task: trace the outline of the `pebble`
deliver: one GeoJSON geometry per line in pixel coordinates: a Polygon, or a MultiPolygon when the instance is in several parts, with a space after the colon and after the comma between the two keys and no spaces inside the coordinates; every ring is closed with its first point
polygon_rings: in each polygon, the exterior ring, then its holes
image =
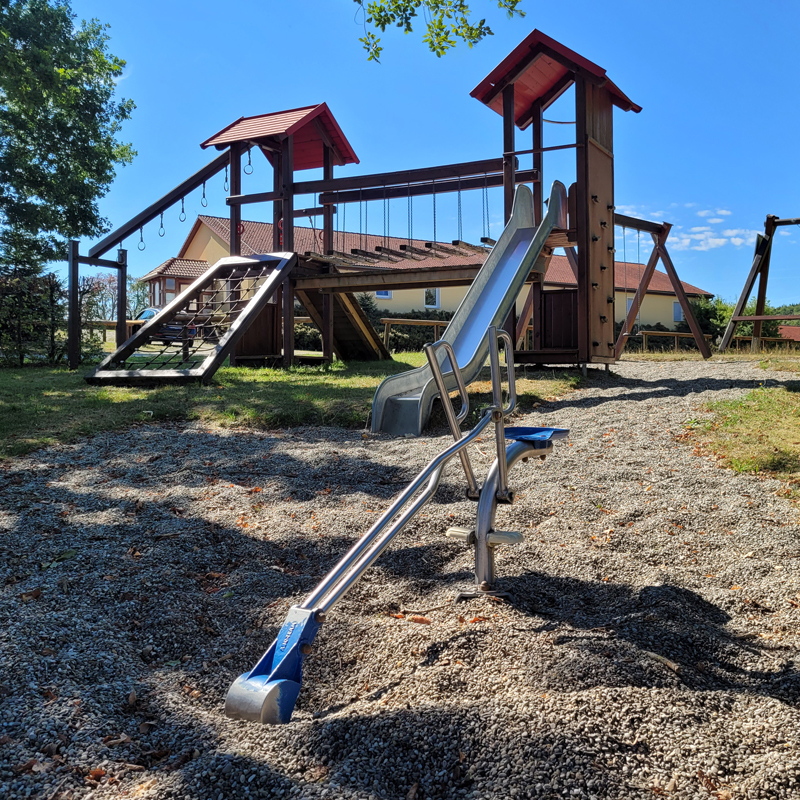
{"type": "MultiPolygon", "coordinates": [[[[454,606],[454,595],[471,584],[472,553],[442,535],[448,526],[474,524],[475,505],[465,500],[457,459],[449,466],[437,495],[329,616],[305,665],[304,686],[292,724],[272,729],[225,719],[224,694],[234,677],[251,668],[275,636],[290,604],[300,601],[425,463],[449,442],[443,430],[420,439],[392,439],[334,427],[260,431],[207,428],[195,423],[146,425],[46,449],[2,465],[0,485],[0,796],[64,799],[123,792],[138,798],[298,797],[303,798],[631,798],[663,793],[676,798],[795,798],[800,797],[799,610],[788,601],[800,593],[800,530],[797,513],[774,480],[733,473],[705,455],[683,423],[710,418],[708,403],[740,397],[754,386],[788,383],[789,375],[761,370],[753,362],[628,362],[591,372],[585,388],[546,402],[514,423],[571,428],[549,459],[516,466],[510,477],[518,501],[498,509],[497,528],[522,531],[525,543],[497,551],[498,587],[513,593],[507,603],[476,600],[454,606]],[[394,616],[410,609],[431,619],[427,626],[394,616]]],[[[471,451],[476,473],[485,474],[492,462],[492,435],[471,451]]]]}

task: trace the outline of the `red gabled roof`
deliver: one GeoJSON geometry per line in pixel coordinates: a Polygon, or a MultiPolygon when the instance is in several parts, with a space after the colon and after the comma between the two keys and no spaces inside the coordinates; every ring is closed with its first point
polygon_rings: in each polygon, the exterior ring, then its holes
{"type": "MultiPolygon", "coordinates": [[[[635,104],[608,78],[604,69],[539,31],[535,30],[519,45],[472,91],[471,95],[502,115],[502,92],[494,92],[498,84],[515,83],[515,118],[522,127],[526,127],[528,123],[524,121],[533,103],[551,92],[569,72],[582,72],[598,81],[609,90],[614,104],[626,111],[641,112],[641,107],[635,104]]],[[[549,98],[545,107],[555,101],[559,95],[569,87],[564,83],[562,91],[549,98]]]]}
{"type": "Polygon", "coordinates": [[[326,104],[322,104],[250,117],[242,117],[201,143],[202,148],[213,146],[222,149],[234,142],[253,143],[276,141],[291,134],[294,138],[294,170],[300,170],[319,168],[323,167],[323,137],[317,126],[319,124],[334,147],[338,151],[340,164],[359,163],[359,159],[326,104]]]}
{"type": "Polygon", "coordinates": [[[786,325],[779,325],[778,328],[779,336],[785,339],[795,341],[800,341],[800,326],[786,325]]]}
{"type": "MultiPolygon", "coordinates": [[[[354,265],[354,269],[375,268],[397,269],[481,265],[489,254],[476,253],[463,255],[449,255],[443,258],[422,258],[417,261],[406,259],[395,262],[381,261],[371,264],[354,265]]],[[[400,244],[408,244],[408,239],[401,237],[384,237],[380,235],[335,231],[334,236],[334,249],[348,254],[353,247],[371,252],[379,245],[398,250],[400,244]]],[[[199,215],[177,258],[168,261],[144,278],[154,277],[157,272],[173,262],[175,268],[185,264],[206,264],[181,258],[201,225],[205,225],[220,239],[228,245],[230,234],[230,223],[228,218],[199,215]]],[[[254,221],[243,221],[242,256],[267,253],[273,251],[272,224],[254,221]]],[[[553,255],[545,279],[547,285],[565,287],[577,287],[577,278],[566,256],[553,255]]],[[[646,265],[635,263],[615,262],[615,287],[617,291],[636,292],[646,265]]],[[[299,254],[308,251],[322,253],[321,229],[294,225],[295,249],[299,254]]],[[[666,273],[655,270],[647,293],[675,295],[672,285],[666,273]]],[[[691,296],[713,297],[714,295],[682,280],[685,293],[691,296]]],[[[425,240],[411,240],[414,247],[424,250],[425,240]]],[[[192,271],[182,277],[195,276],[192,271]]]]}
{"type": "Polygon", "coordinates": [[[185,278],[190,277],[194,278],[202,275],[209,269],[209,264],[204,260],[179,258],[172,257],[146,275],[138,280],[147,281],[160,276],[185,278]]]}

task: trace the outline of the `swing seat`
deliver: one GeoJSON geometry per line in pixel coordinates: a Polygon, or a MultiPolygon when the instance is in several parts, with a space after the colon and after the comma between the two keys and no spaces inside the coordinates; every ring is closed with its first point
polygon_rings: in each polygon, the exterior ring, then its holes
{"type": "Polygon", "coordinates": [[[569,434],[569,429],[546,427],[505,427],[505,438],[518,441],[524,441],[533,444],[534,449],[546,449],[549,445],[548,443],[553,440],[566,438],[569,434]]]}

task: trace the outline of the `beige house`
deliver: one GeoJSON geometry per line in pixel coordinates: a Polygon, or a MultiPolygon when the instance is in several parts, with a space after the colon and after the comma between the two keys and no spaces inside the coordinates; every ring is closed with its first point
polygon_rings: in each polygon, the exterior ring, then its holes
{"type": "MultiPolygon", "coordinates": [[[[197,219],[178,254],[144,276],[142,280],[149,284],[151,305],[158,307],[165,305],[217,261],[229,254],[229,219],[202,215],[197,219]]],[[[387,316],[419,310],[455,311],[466,291],[465,287],[429,288],[379,291],[374,293],[379,308],[386,310],[387,316]]],[[[682,310],[666,273],[656,270],[641,306],[638,322],[645,329],[657,324],[671,328],[683,319],[682,310]]],[[[452,248],[447,252],[439,252],[430,258],[379,260],[355,269],[395,269],[429,267],[482,265],[487,252],[456,253],[452,248]]],[[[644,265],[617,261],[615,268],[615,318],[618,323],[624,320],[642,276],[644,265]]],[[[334,250],[347,254],[354,248],[370,252],[378,245],[397,251],[407,239],[336,231],[334,235],[334,250]]],[[[273,251],[272,224],[245,220],[243,224],[242,255],[273,251]]],[[[544,291],[577,287],[577,280],[566,256],[554,255],[546,275],[544,291]]],[[[297,252],[322,252],[321,229],[295,226],[295,248],[297,252]]],[[[712,294],[682,280],[686,296],[712,298],[712,294]]],[[[419,250],[425,249],[425,241],[415,240],[409,243],[419,250]]],[[[518,311],[522,310],[525,297],[520,295],[517,302],[518,311]]]]}

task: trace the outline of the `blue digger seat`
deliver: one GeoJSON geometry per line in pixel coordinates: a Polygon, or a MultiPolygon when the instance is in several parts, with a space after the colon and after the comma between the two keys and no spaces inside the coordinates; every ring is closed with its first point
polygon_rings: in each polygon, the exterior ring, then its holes
{"type": "Polygon", "coordinates": [[[569,433],[569,429],[554,428],[546,427],[505,427],[505,438],[508,439],[528,442],[533,444],[535,449],[543,449],[548,447],[548,443],[553,440],[566,438],[569,433]]]}

